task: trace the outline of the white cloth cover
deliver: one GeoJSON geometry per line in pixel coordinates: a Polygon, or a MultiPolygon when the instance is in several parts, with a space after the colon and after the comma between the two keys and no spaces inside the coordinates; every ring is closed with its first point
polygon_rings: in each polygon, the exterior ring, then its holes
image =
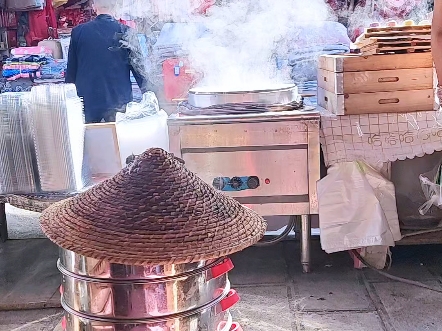
{"type": "Polygon", "coordinates": [[[331,253],[372,246],[392,246],[402,238],[400,230],[396,204],[394,185],[383,177],[373,168],[362,162],[348,162],[335,165],[330,168],[327,176],[318,183],[318,192],[321,238],[321,246],[327,253],[331,253]]]}

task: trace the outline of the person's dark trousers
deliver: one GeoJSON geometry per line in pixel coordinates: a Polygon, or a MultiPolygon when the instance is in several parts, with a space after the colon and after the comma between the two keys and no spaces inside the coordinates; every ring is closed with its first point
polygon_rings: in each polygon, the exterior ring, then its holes
{"type": "Polygon", "coordinates": [[[85,114],[85,120],[86,124],[100,123],[105,122],[107,123],[116,121],[116,115],[117,111],[113,110],[115,111],[109,111],[103,114],[85,114]]]}

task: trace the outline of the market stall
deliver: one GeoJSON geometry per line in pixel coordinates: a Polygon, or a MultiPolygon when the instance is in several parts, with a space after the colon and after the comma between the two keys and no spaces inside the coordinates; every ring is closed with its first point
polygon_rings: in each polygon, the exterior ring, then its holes
{"type": "MultiPolygon", "coordinates": [[[[294,216],[301,216],[302,263],[306,272],[310,269],[309,246],[311,231],[311,215],[322,213],[320,221],[323,248],[329,252],[381,246],[385,252],[403,238],[400,228],[400,213],[396,206],[397,194],[392,183],[390,162],[418,157],[440,150],[439,113],[434,111],[433,68],[428,36],[430,28],[427,24],[370,28],[356,44],[355,54],[349,55],[350,42],[342,26],[334,21],[315,25],[295,26],[288,53],[275,55],[275,67],[281,71],[288,70],[291,78],[305,83],[280,85],[262,84],[255,89],[215,89],[191,88],[204,77],[193,69],[187,57],[180,57],[183,41],[173,37],[178,28],[185,26],[197,36],[200,31],[197,26],[165,24],[153,50],[155,59],[159,59],[163,90],[175,107],[170,119],[160,108],[155,96],[146,93],[141,101],[129,104],[126,113],[114,123],[87,125],[84,130],[85,150],[75,149],[78,160],[86,159],[80,170],[78,164],[73,171],[72,154],[59,152],[55,157],[40,140],[56,141],[58,151],[68,150],[74,143],[65,136],[67,131],[54,125],[50,130],[43,130],[36,114],[43,109],[64,109],[70,102],[63,85],[33,86],[26,96],[19,94],[5,94],[3,114],[8,117],[15,108],[31,109],[29,124],[35,137],[27,137],[28,144],[12,153],[17,158],[29,157],[19,166],[6,165],[3,171],[11,181],[0,186],[7,197],[4,201],[18,207],[40,212],[55,202],[68,198],[104,179],[111,177],[149,147],[160,147],[182,158],[188,167],[209,184],[264,216],[284,216],[292,217],[286,231],[276,241],[284,239],[293,228],[294,216]],[[358,208],[369,200],[336,199],[353,190],[330,191],[329,186],[338,189],[352,174],[366,184],[363,189],[355,184],[352,188],[370,196],[376,213],[366,216],[358,208]],[[364,238],[364,233],[349,226],[353,240],[348,239],[341,223],[355,224],[354,215],[360,215],[368,228],[375,223],[375,231],[364,238]],[[316,185],[320,178],[320,139],[326,167],[330,167],[330,174],[316,185]],[[37,88],[54,95],[38,107],[37,88]],[[307,98],[309,89],[317,92],[318,108],[314,98],[307,98]],[[311,29],[317,37],[313,44],[306,36],[311,29]],[[340,234],[327,246],[327,234],[340,234]],[[321,54],[317,72],[314,59],[321,54]],[[42,159],[52,160],[54,163],[42,163],[42,159]],[[52,180],[55,172],[60,182],[52,180]],[[64,164],[58,164],[61,153],[64,164]],[[335,213],[338,205],[342,213],[335,213]],[[325,38],[323,31],[330,31],[325,38]],[[381,222],[369,223],[376,219],[381,222]]],[[[54,55],[54,51],[41,45],[34,48],[18,48],[13,51],[29,57],[54,55]]],[[[46,63],[37,62],[42,72],[55,64],[46,58],[46,63]]],[[[14,74],[15,66],[22,65],[12,59],[6,73],[14,74]]],[[[2,239],[7,239],[6,222],[3,216],[2,239]]],[[[23,131],[11,131],[22,139],[23,131]]],[[[8,140],[5,150],[13,148],[8,140]]],[[[45,122],[56,121],[50,117],[45,122]]]]}

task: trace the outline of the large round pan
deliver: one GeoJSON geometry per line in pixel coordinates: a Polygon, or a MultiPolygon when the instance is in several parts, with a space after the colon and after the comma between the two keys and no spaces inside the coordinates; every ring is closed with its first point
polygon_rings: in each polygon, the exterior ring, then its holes
{"type": "Polygon", "coordinates": [[[220,90],[204,88],[195,88],[190,90],[188,94],[188,101],[191,106],[201,108],[208,108],[216,105],[233,104],[247,103],[271,105],[278,104],[289,104],[298,100],[299,95],[297,86],[292,84],[283,84],[266,89],[244,90],[220,90]]]}

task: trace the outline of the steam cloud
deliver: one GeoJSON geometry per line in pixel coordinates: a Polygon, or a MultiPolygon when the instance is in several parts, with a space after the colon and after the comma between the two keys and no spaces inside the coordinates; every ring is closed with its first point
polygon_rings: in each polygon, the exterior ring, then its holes
{"type": "MultiPolygon", "coordinates": [[[[319,25],[332,16],[330,9],[323,0],[256,0],[234,0],[221,6],[215,6],[210,9],[208,16],[189,16],[195,7],[183,6],[184,0],[167,1],[167,6],[158,9],[152,1],[134,0],[120,0],[120,4],[117,9],[120,17],[135,16],[142,17],[149,23],[141,25],[141,32],[150,35],[152,25],[156,19],[172,18],[175,22],[192,21],[192,25],[187,26],[179,37],[183,53],[189,58],[192,69],[205,74],[200,86],[237,89],[246,88],[258,88],[273,83],[291,82],[289,72],[283,72],[276,70],[276,55],[281,54],[286,57],[288,50],[297,46],[292,43],[296,38],[296,27],[307,24],[312,25],[319,25]],[[201,36],[199,26],[204,26],[206,32],[201,36]]],[[[159,61],[152,56],[140,65],[153,82],[159,74],[154,68],[159,61]]],[[[319,36],[309,36],[313,43],[319,36]]]]}
{"type": "Polygon", "coordinates": [[[222,7],[214,7],[209,17],[201,17],[200,22],[208,29],[208,33],[198,39],[189,41],[186,46],[191,64],[205,75],[201,83],[205,86],[238,89],[245,87],[253,89],[265,86],[271,82],[275,83],[286,82],[290,79],[288,73],[276,71],[276,58],[278,54],[283,57],[287,55],[294,37],[291,33],[296,33],[295,26],[305,24],[320,24],[331,16],[328,7],[323,0],[309,0],[307,6],[305,0],[239,0],[222,7]]]}
{"type": "MultiPolygon", "coordinates": [[[[319,52],[311,51],[318,45],[318,49],[325,44],[348,44],[349,40],[343,40],[341,35],[323,28],[324,22],[337,19],[328,5],[322,0],[222,0],[222,5],[212,7],[206,16],[196,16],[191,13],[201,4],[202,0],[117,0],[116,16],[128,19],[138,19],[138,31],[154,39],[158,36],[153,27],[160,21],[193,22],[181,30],[178,37],[183,55],[188,58],[193,69],[204,74],[204,78],[200,81],[199,86],[221,89],[254,89],[282,83],[293,82],[293,72],[285,65],[286,70],[277,70],[277,60],[290,61],[288,54],[301,53],[308,49],[305,56],[296,57],[307,63],[304,67],[309,68],[316,59],[319,52]],[[205,33],[201,35],[200,26],[204,27],[205,33]]],[[[139,56],[136,65],[155,85],[161,85],[161,59],[153,50],[148,57],[139,56]]],[[[369,4],[363,8],[357,8],[353,14],[344,13],[349,22],[350,30],[365,26],[374,21],[386,21],[374,15],[373,8],[369,4]]],[[[422,5],[407,18],[422,19],[427,15],[426,1],[422,1],[422,5]]],[[[133,47],[139,42],[134,36],[129,36],[129,46],[133,47]]],[[[313,71],[308,73],[309,77],[315,76],[313,71]]],[[[302,63],[297,67],[302,69],[302,63]]]]}

